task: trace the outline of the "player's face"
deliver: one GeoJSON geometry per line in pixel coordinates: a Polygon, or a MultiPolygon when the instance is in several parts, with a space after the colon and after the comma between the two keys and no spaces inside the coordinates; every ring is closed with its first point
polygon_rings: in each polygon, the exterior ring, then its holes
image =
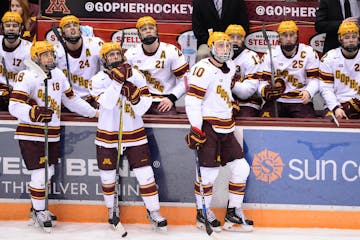
{"type": "Polygon", "coordinates": [[[342,45],[345,47],[353,47],[357,46],[359,37],[359,34],[357,33],[349,33],[345,34],[341,37],[342,45]]]}
{"type": "Polygon", "coordinates": [[[143,26],[139,29],[139,32],[141,36],[142,39],[147,37],[156,36],[157,34],[157,30],[155,25],[149,24],[147,24],[143,26]]]}
{"type": "Polygon", "coordinates": [[[215,50],[218,55],[225,55],[230,53],[232,46],[232,45],[229,41],[222,40],[214,42],[214,46],[215,50]]]}
{"type": "Polygon", "coordinates": [[[40,53],[39,61],[40,65],[44,66],[49,65],[50,65],[54,64],[55,58],[55,53],[52,51],[48,51],[46,52],[45,52],[41,54],[40,53]]]}
{"type": "Polygon", "coordinates": [[[11,0],[10,9],[13,12],[17,12],[21,17],[23,13],[23,10],[21,6],[19,1],[15,0],[11,0]]]}
{"type": "Polygon", "coordinates": [[[3,22],[4,33],[8,34],[11,33],[19,34],[21,25],[19,23],[15,22],[5,22],[4,24],[3,22]]]}
{"type": "Polygon", "coordinates": [[[244,37],[242,35],[238,34],[231,34],[229,35],[231,40],[229,41],[233,44],[231,45],[236,45],[240,47],[242,46],[244,41],[244,37]]]}
{"type": "Polygon", "coordinates": [[[296,32],[285,32],[280,34],[280,44],[283,45],[292,45],[296,44],[298,37],[296,32]]]}
{"type": "Polygon", "coordinates": [[[80,25],[77,23],[68,23],[70,24],[66,24],[63,28],[63,32],[66,37],[76,37],[80,36],[80,25]]]}
{"type": "Polygon", "coordinates": [[[122,61],[122,56],[120,51],[116,50],[114,51],[110,51],[110,52],[106,54],[106,60],[109,65],[111,65],[113,63],[117,62],[122,61]]]}

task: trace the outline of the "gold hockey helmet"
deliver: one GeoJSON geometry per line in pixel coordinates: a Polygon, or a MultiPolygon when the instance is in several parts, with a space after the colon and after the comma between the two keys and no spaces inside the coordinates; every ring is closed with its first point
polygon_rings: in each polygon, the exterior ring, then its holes
{"type": "Polygon", "coordinates": [[[100,50],[100,57],[104,59],[106,58],[106,56],[109,52],[118,50],[118,51],[122,52],[122,49],[119,43],[115,42],[107,42],[103,44],[100,50]]]}
{"type": "Polygon", "coordinates": [[[226,34],[223,32],[214,32],[210,34],[209,38],[207,43],[210,48],[213,46],[214,42],[223,40],[226,41],[230,41],[230,37],[226,34]]]}
{"type": "Polygon", "coordinates": [[[339,27],[338,31],[338,35],[341,36],[342,36],[348,33],[358,33],[359,35],[359,29],[357,25],[353,22],[342,22],[339,27]]]}
{"type": "Polygon", "coordinates": [[[149,24],[156,26],[156,20],[150,16],[146,16],[139,18],[137,21],[136,28],[139,29],[143,26],[149,24]]]}
{"type": "Polygon", "coordinates": [[[40,55],[46,52],[50,51],[54,52],[54,48],[52,44],[48,41],[37,41],[31,46],[30,51],[30,55],[32,60],[35,61],[40,57],[40,55]]]}
{"type": "Polygon", "coordinates": [[[277,31],[280,34],[287,32],[298,32],[299,29],[298,28],[295,22],[291,20],[289,21],[282,21],[279,25],[277,31]]]}
{"type": "Polygon", "coordinates": [[[20,24],[24,21],[22,19],[20,15],[16,12],[11,12],[9,11],[7,12],[3,15],[2,20],[1,18],[2,23],[9,22],[16,22],[20,24]]]}
{"type": "Polygon", "coordinates": [[[62,17],[60,21],[60,24],[59,25],[61,29],[63,29],[65,25],[72,23],[76,23],[80,25],[80,21],[76,16],[72,15],[69,15],[62,17]]]}
{"type": "Polygon", "coordinates": [[[244,37],[245,37],[246,33],[246,32],[242,26],[240,25],[234,24],[232,24],[228,26],[225,32],[225,34],[229,35],[234,34],[239,34],[244,37]]]}

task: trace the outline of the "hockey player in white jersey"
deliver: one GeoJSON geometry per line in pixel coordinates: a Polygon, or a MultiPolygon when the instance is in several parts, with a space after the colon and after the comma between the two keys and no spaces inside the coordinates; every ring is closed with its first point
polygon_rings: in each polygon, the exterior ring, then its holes
{"type": "Polygon", "coordinates": [[[0,43],[1,41],[0,50],[0,110],[7,110],[8,106],[9,96],[11,91],[14,84],[15,77],[18,72],[25,69],[24,59],[30,59],[30,51],[31,43],[27,41],[20,38],[20,34],[22,30],[23,26],[21,17],[18,13],[14,12],[6,12],[2,18],[2,27],[4,34],[0,36],[0,43]]]}
{"type": "Polygon", "coordinates": [[[234,113],[238,113],[233,117],[237,116],[242,117],[258,117],[262,102],[262,100],[257,91],[259,86],[258,73],[258,69],[261,62],[256,52],[245,48],[244,43],[246,33],[241,25],[232,24],[228,26],[225,32],[230,38],[232,43],[233,49],[234,54],[232,58],[236,66],[236,73],[234,79],[237,82],[233,82],[233,86],[232,90],[236,105],[240,107],[240,111],[234,111],[234,113]]]}
{"type": "Polygon", "coordinates": [[[339,26],[338,33],[338,38],[341,46],[326,53],[322,58],[320,62],[320,88],[321,94],[325,101],[327,108],[331,110],[337,119],[360,119],[360,58],[358,41],[359,39],[359,28],[354,22],[344,22],[339,26]]]}
{"type": "Polygon", "coordinates": [[[44,146],[45,132],[44,134],[45,123],[48,123],[48,132],[49,152],[48,161],[49,165],[48,170],[49,181],[54,174],[54,170],[60,156],[60,128],[61,102],[69,109],[85,117],[95,117],[98,112],[86,102],[74,94],[68,82],[66,77],[60,69],[56,68],[54,62],[55,58],[53,45],[49,42],[45,41],[38,41],[31,47],[30,52],[31,58],[47,75],[49,108],[45,108],[45,82],[35,70],[31,69],[20,71],[16,77],[14,87],[10,97],[9,110],[10,114],[18,119],[18,125],[15,134],[15,139],[19,139],[19,144],[22,156],[25,162],[26,168],[31,171],[31,180],[29,183],[29,189],[32,205],[32,211],[31,216],[33,216],[34,222],[47,229],[52,227],[50,216],[45,210],[45,168],[44,159],[45,153],[44,146]],[[30,99],[32,99],[33,105],[28,104],[30,99]]]}
{"type": "MultiPolygon", "coordinates": [[[[211,50],[211,57],[203,59],[196,63],[191,69],[188,75],[189,79],[189,89],[185,98],[186,113],[191,126],[190,132],[185,139],[190,149],[197,149],[204,192],[207,218],[214,231],[221,231],[220,223],[214,214],[209,208],[211,203],[213,185],[218,175],[220,166],[228,166],[231,173],[230,180],[228,184],[229,190],[229,201],[226,213],[225,220],[224,229],[228,230],[251,231],[253,227],[253,221],[246,219],[242,210],[242,205],[244,197],[246,185],[246,181],[250,171],[249,165],[245,159],[242,148],[234,136],[235,123],[232,117],[232,97],[231,86],[232,78],[236,70],[234,62],[231,61],[232,53],[232,48],[229,36],[222,32],[215,32],[210,35],[208,45],[211,50]]],[[[202,206],[199,181],[197,179],[195,183],[195,189],[197,212],[197,221],[198,227],[203,227],[205,221],[202,206]]]]}
{"type": "Polygon", "coordinates": [[[262,81],[260,81],[259,92],[265,101],[260,114],[263,117],[275,117],[275,101],[277,102],[278,116],[283,117],[311,118],[317,116],[313,106],[312,99],[319,90],[319,82],[318,75],[319,59],[317,54],[313,48],[304,44],[298,42],[298,27],[294,21],[284,21],[279,24],[277,31],[279,35],[280,45],[272,49],[272,53],[275,76],[274,86],[271,85],[271,62],[269,53],[264,54],[261,67],[262,77],[262,81]]]}
{"type": "Polygon", "coordinates": [[[101,47],[100,54],[105,70],[99,72],[91,78],[92,84],[91,94],[96,97],[100,105],[100,116],[99,116],[97,133],[95,141],[97,152],[98,168],[99,166],[103,193],[106,205],[109,209],[109,223],[113,225],[112,216],[114,201],[115,177],[118,150],[122,152],[123,150],[129,162],[130,167],[134,172],[140,186],[140,193],[144,201],[149,219],[156,229],[166,230],[167,220],[159,213],[160,207],[159,202],[158,191],[151,165],[151,157],[143,121],[141,116],[148,110],[152,102],[151,95],[147,86],[145,77],[141,72],[131,67],[128,63],[124,62],[124,57],[120,45],[115,42],[107,42],[101,47]],[[122,149],[118,149],[119,123],[122,120],[122,137],[120,145],[122,149]]]}
{"type": "Polygon", "coordinates": [[[59,26],[60,26],[67,50],[67,52],[59,42],[55,46],[57,61],[57,66],[67,74],[67,64],[69,65],[70,75],[72,87],[75,93],[94,106],[96,106],[96,102],[92,97],[90,93],[91,86],[89,83],[90,78],[96,74],[101,68],[99,52],[103,42],[100,38],[81,35],[80,26],[80,21],[75,15],[68,15],[61,18],[59,26]],[[67,63],[65,54],[68,54],[68,61],[67,63]]]}
{"type": "Polygon", "coordinates": [[[125,55],[129,64],[141,71],[145,75],[149,89],[153,99],[153,103],[147,113],[154,114],[176,114],[175,102],[185,93],[185,83],[183,79],[184,74],[188,71],[189,66],[183,53],[174,45],[162,42],[159,41],[157,25],[155,19],[149,16],[146,16],[138,19],[136,26],[140,38],[142,43],[127,50],[125,55]]]}

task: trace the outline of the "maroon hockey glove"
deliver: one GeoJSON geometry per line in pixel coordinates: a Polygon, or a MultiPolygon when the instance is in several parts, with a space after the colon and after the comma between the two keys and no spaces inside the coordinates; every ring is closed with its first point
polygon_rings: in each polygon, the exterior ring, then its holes
{"type": "Polygon", "coordinates": [[[0,97],[7,99],[9,99],[10,92],[12,91],[12,87],[5,84],[0,83],[0,97]]]}
{"type": "Polygon", "coordinates": [[[133,105],[136,105],[140,100],[140,91],[138,87],[132,83],[128,81],[125,81],[123,85],[121,90],[121,94],[127,98],[133,105]]]}
{"type": "Polygon", "coordinates": [[[185,137],[185,140],[189,148],[194,149],[200,148],[202,144],[206,142],[206,136],[204,132],[199,129],[195,127],[191,127],[190,130],[189,135],[188,133],[185,137]]]}
{"type": "Polygon", "coordinates": [[[267,101],[272,101],[278,99],[284,92],[286,87],[285,84],[284,80],[281,78],[276,78],[275,81],[275,86],[267,85],[262,89],[261,94],[263,98],[267,101]]]}
{"type": "Polygon", "coordinates": [[[121,64],[116,68],[111,69],[110,74],[109,73],[110,78],[116,81],[121,84],[125,82],[126,79],[132,76],[132,70],[131,66],[127,63],[123,64],[121,64]]]}
{"type": "Polygon", "coordinates": [[[353,119],[357,119],[360,114],[360,100],[357,98],[353,98],[348,101],[349,102],[342,103],[343,109],[348,117],[348,118],[353,119]]]}
{"type": "Polygon", "coordinates": [[[43,107],[37,106],[39,105],[33,105],[29,112],[31,122],[42,122],[46,123],[51,121],[52,118],[53,110],[43,107]]]}
{"type": "Polygon", "coordinates": [[[232,78],[231,85],[231,89],[234,87],[236,82],[241,82],[241,73],[239,72],[235,72],[234,76],[232,78]]]}

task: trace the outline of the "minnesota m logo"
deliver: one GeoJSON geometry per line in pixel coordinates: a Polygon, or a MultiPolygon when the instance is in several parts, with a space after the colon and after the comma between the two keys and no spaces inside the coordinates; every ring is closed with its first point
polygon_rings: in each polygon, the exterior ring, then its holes
{"type": "Polygon", "coordinates": [[[111,165],[112,164],[110,158],[104,158],[102,164],[105,165],[111,165]]]}
{"type": "Polygon", "coordinates": [[[69,14],[71,13],[69,9],[66,5],[66,0],[50,0],[50,4],[48,8],[44,11],[46,12],[44,13],[51,14],[54,12],[62,12],[64,14],[69,14]]]}

